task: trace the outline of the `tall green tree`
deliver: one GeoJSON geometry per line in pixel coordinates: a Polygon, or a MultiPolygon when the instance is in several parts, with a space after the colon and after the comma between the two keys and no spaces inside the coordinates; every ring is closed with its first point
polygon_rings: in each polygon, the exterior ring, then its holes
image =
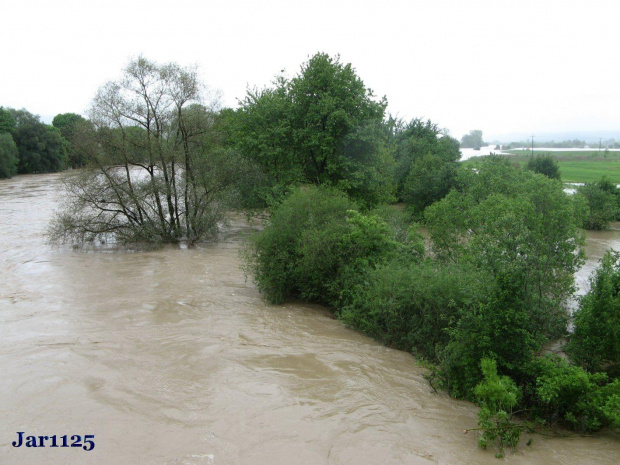
{"type": "Polygon", "coordinates": [[[11,132],[19,152],[18,174],[30,173],[42,173],[58,171],[65,168],[67,161],[66,144],[59,130],[41,122],[39,116],[33,115],[24,109],[20,110],[10,110],[16,122],[15,126],[11,132]]]}
{"type": "Polygon", "coordinates": [[[3,108],[5,107],[0,107],[0,133],[4,133],[11,132],[15,127],[16,121],[13,115],[14,110],[8,109],[3,108]]]}
{"type": "Polygon", "coordinates": [[[18,149],[12,137],[8,132],[0,133],[0,179],[5,178],[9,178],[16,174],[18,161],[18,149]]]}
{"type": "Polygon", "coordinates": [[[394,137],[396,168],[395,173],[398,197],[412,207],[416,212],[421,213],[428,206],[444,197],[455,185],[456,180],[457,162],[460,158],[460,147],[457,140],[443,133],[436,124],[428,120],[415,119],[405,125],[396,128],[394,137]]]}
{"type": "Polygon", "coordinates": [[[56,115],[52,121],[52,125],[59,130],[64,139],[67,141],[67,152],[69,163],[73,168],[84,166],[87,160],[86,154],[80,153],[79,148],[75,145],[74,140],[79,126],[91,124],[90,122],[80,115],[75,113],[65,113],[56,115]]]}
{"type": "Polygon", "coordinates": [[[230,132],[234,144],[245,155],[258,162],[268,175],[273,185],[288,185],[298,182],[334,186],[369,205],[392,198],[393,187],[391,173],[391,153],[388,148],[389,132],[382,126],[386,103],[385,99],[377,100],[356,73],[351,64],[342,64],[338,56],[333,58],[326,54],[318,53],[301,66],[300,72],[291,79],[277,77],[273,88],[260,91],[250,91],[241,104],[236,117],[230,120],[239,128],[230,132]]]}
{"type": "Polygon", "coordinates": [[[268,203],[277,202],[292,184],[304,181],[302,166],[296,158],[290,121],[291,104],[285,79],[277,79],[274,88],[259,90],[248,90],[237,111],[224,114],[229,144],[236,148],[247,158],[258,164],[265,176],[264,181],[255,186],[255,195],[258,201],[264,201],[268,203]]]}
{"type": "Polygon", "coordinates": [[[18,161],[18,150],[11,134],[11,132],[14,128],[16,123],[11,111],[0,106],[0,179],[12,177],[16,173],[18,161]]]}
{"type": "Polygon", "coordinates": [[[300,73],[290,81],[289,92],[292,103],[291,121],[293,130],[293,139],[297,154],[303,166],[305,178],[313,184],[336,184],[343,179],[342,166],[346,162],[343,150],[344,139],[358,128],[374,122],[378,123],[383,120],[386,100],[376,101],[372,92],[357,75],[351,64],[342,64],[338,56],[334,59],[326,54],[319,53],[310,58],[308,62],[302,65],[300,73]]]}
{"type": "Polygon", "coordinates": [[[618,196],[610,190],[607,183],[594,182],[579,186],[577,190],[577,196],[582,197],[587,205],[587,212],[582,219],[582,225],[584,229],[593,230],[602,230],[607,228],[610,222],[617,218],[619,214],[618,196]]]}

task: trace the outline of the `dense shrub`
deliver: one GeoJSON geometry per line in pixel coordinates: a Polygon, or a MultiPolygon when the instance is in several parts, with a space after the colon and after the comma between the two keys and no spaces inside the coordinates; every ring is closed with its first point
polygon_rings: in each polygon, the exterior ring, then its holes
{"type": "Polygon", "coordinates": [[[578,227],[573,202],[563,191],[560,183],[537,174],[511,166],[506,160],[496,157],[481,165],[478,172],[465,173],[460,191],[453,191],[444,198],[427,209],[425,215],[436,255],[441,260],[449,262],[464,262],[489,273],[506,295],[515,294],[510,300],[525,308],[530,322],[529,330],[551,337],[561,336],[566,330],[567,317],[565,303],[574,290],[574,273],[583,262],[583,255],[580,251],[584,238],[578,227]]]}
{"type": "Polygon", "coordinates": [[[369,272],[364,282],[360,283],[354,288],[353,297],[347,306],[342,310],[341,317],[345,323],[393,347],[421,355],[432,361],[437,361],[437,351],[441,351],[449,341],[449,335],[446,329],[454,326],[461,312],[472,311],[490,290],[486,280],[470,267],[455,265],[442,265],[430,260],[417,264],[412,261],[405,263],[401,260],[394,260],[369,272]]]}
{"type": "Polygon", "coordinates": [[[523,427],[511,422],[512,410],[517,404],[521,393],[513,381],[508,376],[498,376],[495,360],[486,358],[481,360],[481,369],[485,379],[475,387],[474,394],[481,408],[478,414],[478,425],[481,429],[478,441],[478,446],[484,449],[495,445],[498,449],[496,457],[501,458],[504,454],[504,446],[508,446],[514,450],[519,442],[523,427]]]}
{"type": "Polygon", "coordinates": [[[511,376],[518,385],[525,384],[527,377],[526,370],[530,361],[546,339],[542,328],[538,328],[531,316],[531,311],[520,295],[518,283],[512,283],[510,277],[505,277],[496,286],[495,292],[490,294],[473,309],[462,309],[458,315],[458,320],[454,327],[449,329],[450,341],[440,355],[440,363],[437,370],[443,385],[456,397],[463,397],[474,401],[473,390],[483,377],[479,366],[484,357],[495,359],[501,373],[511,376]]]}
{"type": "Polygon", "coordinates": [[[620,362],[620,252],[608,251],[601,260],[599,268],[595,271],[590,280],[590,290],[582,299],[579,307],[574,316],[574,331],[570,339],[568,349],[573,359],[591,371],[597,371],[607,367],[615,368],[620,362]]]}
{"type": "Polygon", "coordinates": [[[245,251],[247,270],[251,272],[260,290],[269,302],[278,303],[297,298],[332,306],[336,303],[357,278],[357,274],[363,273],[400,249],[401,245],[393,239],[393,233],[385,222],[376,215],[365,216],[359,213],[355,204],[343,193],[334,189],[322,187],[309,187],[292,193],[275,211],[268,225],[258,235],[254,236],[245,251]]]}
{"type": "Polygon", "coordinates": [[[620,427],[620,379],[610,381],[606,373],[589,373],[577,366],[571,364],[556,356],[536,359],[533,363],[536,376],[536,386],[538,414],[548,419],[557,419],[574,428],[583,431],[592,431],[597,430],[605,426],[620,427]]]}
{"type": "Polygon", "coordinates": [[[577,191],[578,195],[584,197],[588,206],[588,210],[585,216],[582,220],[582,228],[590,230],[601,230],[607,228],[609,222],[615,220],[618,214],[618,205],[616,196],[603,188],[597,183],[588,183],[583,186],[580,186],[577,191]]]}
{"type": "Polygon", "coordinates": [[[597,183],[598,187],[604,191],[614,196],[616,200],[616,215],[614,220],[620,220],[620,189],[618,189],[617,185],[613,183],[604,175],[597,183]]]}
{"type": "Polygon", "coordinates": [[[545,155],[539,155],[534,157],[530,157],[525,168],[534,172],[542,174],[548,177],[548,178],[560,180],[560,175],[559,166],[556,160],[549,154],[545,155]]]}
{"type": "Polygon", "coordinates": [[[411,168],[403,186],[402,198],[417,214],[421,214],[425,208],[435,202],[444,198],[455,185],[456,181],[457,165],[455,162],[447,162],[437,155],[429,154],[412,161],[411,168]]]}
{"type": "Polygon", "coordinates": [[[396,166],[394,172],[398,198],[404,201],[411,207],[413,211],[419,214],[428,206],[444,197],[454,186],[460,153],[458,141],[442,133],[438,126],[430,121],[424,121],[420,119],[415,119],[406,124],[396,124],[394,132],[394,142],[396,166]]]}
{"type": "Polygon", "coordinates": [[[423,236],[419,231],[419,225],[412,221],[412,217],[408,212],[393,205],[388,205],[384,204],[371,210],[370,213],[379,217],[388,224],[391,230],[393,239],[401,244],[399,258],[407,262],[413,261],[417,262],[425,253],[425,241],[423,236]]]}
{"type": "Polygon", "coordinates": [[[495,359],[500,373],[511,376],[519,386],[528,383],[528,363],[546,341],[566,334],[568,318],[565,303],[574,290],[573,274],[583,261],[580,250],[583,240],[575,218],[575,206],[558,181],[512,166],[506,159],[490,157],[476,172],[460,172],[459,191],[453,191],[442,200],[426,209],[425,215],[435,254],[439,261],[467,266],[488,277],[493,289],[479,305],[461,310],[453,327],[448,328],[449,342],[439,355],[440,360],[438,371],[443,382],[453,395],[473,399],[473,389],[481,380],[480,362],[483,357],[495,359]]]}

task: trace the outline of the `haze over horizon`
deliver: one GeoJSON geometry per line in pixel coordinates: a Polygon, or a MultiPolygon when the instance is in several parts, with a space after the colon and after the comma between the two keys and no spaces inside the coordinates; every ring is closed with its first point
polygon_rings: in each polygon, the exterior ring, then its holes
{"type": "Polygon", "coordinates": [[[620,34],[615,22],[620,12],[620,4],[611,0],[595,0],[588,2],[550,0],[544,1],[498,2],[490,0],[450,0],[401,2],[337,1],[294,2],[281,0],[212,2],[180,0],[173,4],[161,0],[105,1],[80,2],[76,0],[0,2],[5,20],[0,36],[5,46],[0,53],[4,71],[0,75],[0,106],[26,109],[50,122],[55,114],[70,112],[85,114],[98,88],[109,80],[117,78],[130,59],[140,54],[157,62],[175,61],[182,65],[198,64],[205,83],[222,93],[222,105],[234,107],[248,88],[267,86],[282,69],[287,76],[295,76],[301,64],[318,51],[341,56],[341,62],[352,63],[361,79],[378,97],[387,96],[389,113],[404,119],[428,118],[458,138],[472,129],[482,129],[486,141],[507,134],[598,132],[617,133],[620,129],[620,89],[615,81],[620,74],[620,62],[614,58],[620,34]]]}

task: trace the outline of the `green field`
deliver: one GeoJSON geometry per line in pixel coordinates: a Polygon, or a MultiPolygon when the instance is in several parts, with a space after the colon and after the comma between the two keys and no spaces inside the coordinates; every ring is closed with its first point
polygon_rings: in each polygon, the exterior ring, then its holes
{"type": "MultiPolygon", "coordinates": [[[[595,150],[591,151],[561,151],[547,152],[543,149],[538,149],[534,151],[534,155],[550,154],[557,160],[560,170],[562,182],[575,182],[582,183],[598,181],[605,175],[612,183],[620,184],[620,151],[611,151],[607,152],[595,150]]],[[[510,159],[522,166],[526,164],[531,155],[530,150],[510,150],[510,159]]],[[[480,157],[476,157],[463,162],[465,166],[474,166],[480,162],[480,157]]]]}

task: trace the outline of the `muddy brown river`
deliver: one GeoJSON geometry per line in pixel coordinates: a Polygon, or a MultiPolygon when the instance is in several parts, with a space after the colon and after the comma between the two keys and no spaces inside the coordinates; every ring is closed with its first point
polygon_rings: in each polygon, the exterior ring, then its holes
{"type": "MultiPolygon", "coordinates": [[[[498,464],[492,452],[477,449],[475,433],[463,434],[463,429],[476,427],[476,406],[434,393],[412,355],[386,348],[340,324],[322,307],[297,304],[267,306],[239,268],[238,248],[249,227],[241,221],[233,222],[220,243],[189,250],[174,246],[147,252],[84,251],[46,246],[44,231],[54,207],[61,174],[16,177],[0,181],[0,464],[498,464]],[[12,447],[19,431],[29,435],[94,435],[95,448],[89,452],[80,448],[12,447]]],[[[620,455],[620,438],[609,430],[593,437],[572,436],[558,439],[535,436],[533,446],[522,445],[504,461],[517,464],[616,464],[620,455]]],[[[620,246],[620,225],[613,230],[589,235],[588,252],[593,260],[611,246],[620,246]]],[[[586,265],[586,276],[595,261],[586,265]]]]}

